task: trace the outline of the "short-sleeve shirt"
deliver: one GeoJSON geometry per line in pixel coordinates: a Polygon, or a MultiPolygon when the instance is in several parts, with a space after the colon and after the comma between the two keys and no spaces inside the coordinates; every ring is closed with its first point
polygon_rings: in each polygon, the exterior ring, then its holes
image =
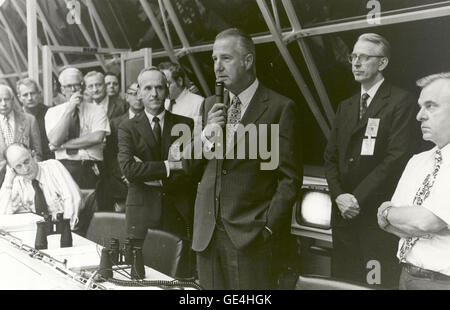
{"type": "MultiPolygon", "coordinates": [[[[420,238],[407,254],[406,261],[418,267],[450,275],[450,231],[448,228],[443,231],[433,234],[431,238],[420,238]]],[[[421,186],[426,176],[433,170],[434,164],[434,157],[436,147],[428,151],[413,156],[408,163],[400,179],[394,194],[392,198],[392,202],[395,207],[412,206],[416,193],[421,186]]],[[[442,159],[441,166],[429,195],[423,202],[422,206],[430,211],[450,226],[450,145],[447,145],[441,149],[442,155],[442,159]]],[[[399,250],[406,239],[402,238],[399,243],[399,250]]],[[[397,254],[399,258],[399,251],[397,254]]]]}
{"type": "MultiPolygon", "coordinates": [[[[99,131],[104,131],[106,135],[110,135],[110,125],[106,114],[103,108],[92,103],[82,102],[80,105],[80,136],[99,131]]],[[[55,158],[59,160],[63,159],[76,160],[94,160],[103,161],[103,154],[104,142],[83,149],[79,149],[78,154],[72,155],[67,154],[65,150],[59,150],[55,151],[55,158]]],[[[45,122],[47,135],[57,124],[69,105],[69,101],[60,105],[50,108],[47,112],[45,118],[45,122]]]]}

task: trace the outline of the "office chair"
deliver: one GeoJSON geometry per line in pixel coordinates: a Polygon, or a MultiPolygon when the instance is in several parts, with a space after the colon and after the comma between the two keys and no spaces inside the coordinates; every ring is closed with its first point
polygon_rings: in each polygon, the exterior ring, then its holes
{"type": "Polygon", "coordinates": [[[146,237],[143,246],[143,254],[144,264],[176,279],[185,279],[189,280],[194,278],[195,274],[195,256],[191,248],[191,243],[189,240],[183,239],[171,233],[155,229],[148,229],[146,237]]]}
{"type": "Polygon", "coordinates": [[[119,243],[123,244],[125,239],[127,238],[126,229],[126,222],[124,213],[107,212],[95,212],[90,223],[86,234],[86,238],[90,240],[99,244],[104,245],[108,244],[111,238],[115,238],[119,239],[119,243]]]}

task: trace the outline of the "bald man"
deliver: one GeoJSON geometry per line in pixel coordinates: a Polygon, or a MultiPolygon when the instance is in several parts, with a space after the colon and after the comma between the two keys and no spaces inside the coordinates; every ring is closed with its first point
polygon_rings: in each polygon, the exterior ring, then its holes
{"type": "Polygon", "coordinates": [[[78,222],[78,212],[81,202],[81,194],[78,187],[69,173],[59,161],[51,159],[43,162],[37,162],[35,152],[31,150],[23,144],[19,143],[12,143],[4,152],[4,156],[8,164],[5,179],[0,190],[0,214],[13,214],[27,212],[32,212],[41,215],[51,214],[55,219],[57,213],[64,212],[64,218],[70,219],[72,230],[78,222]]]}
{"type": "Polygon", "coordinates": [[[0,180],[2,181],[5,175],[5,168],[6,162],[3,156],[3,151],[11,144],[15,142],[19,142],[24,144],[32,149],[36,151],[36,156],[39,161],[42,157],[42,148],[38,124],[34,116],[20,112],[14,109],[14,94],[11,88],[6,85],[0,84],[0,180]]]}

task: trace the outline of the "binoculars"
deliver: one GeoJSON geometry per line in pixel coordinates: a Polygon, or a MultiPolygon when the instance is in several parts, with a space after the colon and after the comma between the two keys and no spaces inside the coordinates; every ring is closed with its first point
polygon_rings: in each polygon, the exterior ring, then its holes
{"type": "Polygon", "coordinates": [[[36,223],[37,227],[35,242],[35,249],[40,250],[47,249],[48,247],[47,236],[55,234],[61,234],[60,245],[62,247],[72,247],[72,235],[70,225],[70,219],[63,219],[63,213],[58,213],[56,221],[53,221],[51,215],[45,215],[43,221],[39,221],[36,223]]]}
{"type": "Polygon", "coordinates": [[[131,265],[131,279],[145,279],[145,269],[143,261],[142,247],[134,246],[129,238],[125,239],[124,245],[121,249],[118,238],[111,238],[109,244],[109,245],[104,247],[102,251],[99,269],[98,273],[104,278],[108,279],[113,277],[113,272],[112,265],[131,265]]]}

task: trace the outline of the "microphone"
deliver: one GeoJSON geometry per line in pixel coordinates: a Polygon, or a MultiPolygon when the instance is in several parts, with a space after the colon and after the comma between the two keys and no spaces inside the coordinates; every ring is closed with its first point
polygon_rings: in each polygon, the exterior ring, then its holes
{"type": "Polygon", "coordinates": [[[224,83],[220,81],[216,81],[215,86],[215,93],[216,99],[218,103],[224,103],[224,83]]]}

